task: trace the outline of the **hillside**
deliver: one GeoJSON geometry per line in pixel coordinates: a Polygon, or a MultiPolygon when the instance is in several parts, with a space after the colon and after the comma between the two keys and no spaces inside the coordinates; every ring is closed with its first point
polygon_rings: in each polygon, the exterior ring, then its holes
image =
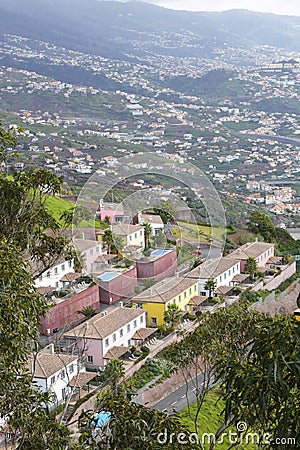
{"type": "Polygon", "coordinates": [[[89,0],[85,2],[77,0],[0,0],[0,32],[18,35],[49,42],[72,49],[113,58],[130,58],[151,53],[178,56],[212,56],[216,48],[221,48],[231,45],[235,46],[270,45],[300,52],[300,18],[261,13],[256,13],[244,10],[233,10],[219,13],[175,11],[141,2],[124,2],[89,0]]]}

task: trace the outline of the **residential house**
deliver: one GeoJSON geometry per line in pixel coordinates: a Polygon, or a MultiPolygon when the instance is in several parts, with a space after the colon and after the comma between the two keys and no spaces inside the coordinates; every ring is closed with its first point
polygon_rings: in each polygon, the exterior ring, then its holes
{"type": "Polygon", "coordinates": [[[143,251],[145,247],[144,236],[144,227],[140,225],[124,224],[112,225],[112,231],[114,235],[121,237],[124,245],[122,252],[126,253],[130,253],[139,252],[143,251]]]}
{"type": "Polygon", "coordinates": [[[134,309],[121,306],[119,307],[113,307],[93,317],[88,321],[65,333],[65,338],[71,346],[76,344],[80,349],[85,349],[86,357],[86,366],[92,369],[96,369],[105,365],[111,357],[122,357],[129,352],[131,345],[137,341],[135,335],[138,330],[146,329],[146,311],[139,309],[134,309]]]}
{"type": "Polygon", "coordinates": [[[147,323],[152,326],[155,326],[164,324],[164,314],[167,310],[169,305],[173,304],[177,305],[179,309],[183,311],[187,310],[187,306],[192,297],[198,294],[198,281],[192,278],[178,277],[169,277],[159,282],[152,287],[133,297],[132,302],[133,307],[147,311],[147,323]]]}
{"type": "Polygon", "coordinates": [[[160,234],[164,229],[164,224],[160,216],[159,215],[151,214],[143,214],[139,213],[138,216],[138,223],[139,225],[143,225],[145,223],[149,223],[152,231],[151,236],[154,237],[160,234]]]}
{"type": "Polygon", "coordinates": [[[75,245],[80,254],[84,268],[85,272],[89,274],[95,271],[96,266],[95,261],[97,260],[98,256],[102,254],[102,246],[101,242],[93,240],[83,239],[77,239],[73,241],[75,245]]]}
{"type": "Polygon", "coordinates": [[[54,353],[53,348],[51,353],[38,353],[36,357],[32,356],[29,361],[29,370],[33,377],[33,383],[44,392],[49,392],[53,394],[52,407],[56,407],[63,402],[64,402],[70,391],[69,384],[72,378],[85,369],[81,368],[78,360],[78,356],[72,355],[54,353]]]}
{"type": "Polygon", "coordinates": [[[213,279],[215,283],[216,289],[220,288],[222,286],[233,286],[235,278],[240,272],[240,262],[237,260],[225,257],[222,257],[211,260],[208,260],[203,263],[188,273],[187,277],[193,279],[198,279],[199,295],[202,296],[209,296],[209,291],[205,289],[205,285],[208,280],[213,279]]]}
{"type": "MultiPolygon", "coordinates": [[[[35,284],[37,288],[42,287],[48,287],[63,288],[64,286],[62,279],[67,275],[75,272],[74,267],[74,260],[67,261],[64,257],[62,257],[52,265],[52,267],[44,271],[39,277],[35,279],[35,284]]],[[[37,273],[38,269],[35,264],[31,264],[32,273],[37,273]]]]}
{"type": "Polygon", "coordinates": [[[260,242],[256,241],[254,242],[246,243],[237,249],[227,255],[227,258],[231,258],[240,261],[241,267],[241,272],[244,272],[245,265],[249,257],[253,257],[257,264],[258,268],[265,268],[267,264],[268,260],[274,256],[274,244],[270,243],[260,242]]]}

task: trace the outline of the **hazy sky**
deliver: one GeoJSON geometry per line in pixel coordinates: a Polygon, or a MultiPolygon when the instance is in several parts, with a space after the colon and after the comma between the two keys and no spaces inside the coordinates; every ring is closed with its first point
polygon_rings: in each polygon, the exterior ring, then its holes
{"type": "Polygon", "coordinates": [[[300,0],[139,0],[173,9],[189,10],[196,11],[221,11],[231,9],[247,9],[255,11],[270,12],[277,14],[283,14],[300,16],[300,0]]]}

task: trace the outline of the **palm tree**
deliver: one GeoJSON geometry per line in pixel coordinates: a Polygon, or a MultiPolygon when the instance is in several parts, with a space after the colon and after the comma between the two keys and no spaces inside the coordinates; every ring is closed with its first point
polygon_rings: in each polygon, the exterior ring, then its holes
{"type": "Polygon", "coordinates": [[[107,253],[110,254],[111,246],[112,246],[114,242],[112,230],[108,228],[108,229],[105,230],[103,236],[103,241],[107,246],[107,253]]]}
{"type": "Polygon", "coordinates": [[[145,248],[147,250],[150,246],[150,237],[152,233],[152,228],[150,223],[145,222],[143,225],[144,229],[145,248]]]}
{"type": "Polygon", "coordinates": [[[251,279],[253,279],[253,277],[256,272],[258,267],[257,268],[257,263],[254,257],[249,257],[246,262],[245,267],[244,269],[245,273],[249,273],[251,279]]]}
{"type": "Polygon", "coordinates": [[[97,310],[96,310],[91,306],[89,305],[85,307],[81,310],[76,311],[78,312],[76,313],[81,314],[87,319],[90,319],[97,314],[97,310]]]}
{"type": "Polygon", "coordinates": [[[216,281],[215,283],[214,279],[208,279],[205,284],[204,287],[205,290],[208,291],[209,291],[209,298],[213,298],[212,297],[216,289],[216,281]]]}
{"type": "Polygon", "coordinates": [[[113,390],[114,396],[118,396],[118,381],[124,377],[125,373],[123,362],[116,358],[112,358],[106,366],[104,372],[104,377],[108,382],[111,386],[113,390]]]}
{"type": "Polygon", "coordinates": [[[181,318],[181,314],[180,310],[178,306],[174,304],[170,304],[172,305],[168,305],[168,309],[165,311],[164,316],[164,321],[168,324],[173,328],[179,323],[181,318]]]}
{"type": "Polygon", "coordinates": [[[118,253],[121,258],[122,256],[122,251],[124,247],[124,243],[122,237],[114,234],[112,234],[113,244],[112,242],[111,249],[113,253],[118,253]]]}

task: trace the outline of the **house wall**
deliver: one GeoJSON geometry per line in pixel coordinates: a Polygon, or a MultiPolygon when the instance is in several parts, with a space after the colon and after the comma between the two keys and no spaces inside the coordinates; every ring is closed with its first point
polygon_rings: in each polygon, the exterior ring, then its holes
{"type": "Polygon", "coordinates": [[[33,380],[36,385],[44,392],[52,392],[56,395],[56,399],[53,403],[54,407],[58,405],[64,401],[63,394],[63,389],[65,389],[65,394],[67,395],[70,389],[68,385],[71,379],[78,373],[79,369],[78,364],[78,360],[76,360],[72,363],[67,365],[47,379],[43,378],[34,377],[33,380]],[[54,383],[50,383],[53,376],[55,379],[54,383]],[[64,370],[64,376],[62,379],[62,370],[64,370]],[[73,370],[71,373],[70,367],[73,366],[73,370]]]}
{"type": "Polygon", "coordinates": [[[54,287],[61,288],[63,287],[63,283],[59,281],[66,273],[74,272],[74,261],[72,260],[70,261],[64,261],[59,264],[55,265],[50,269],[44,272],[40,277],[35,280],[35,284],[37,288],[40,287],[54,287]]]}
{"type": "Polygon", "coordinates": [[[54,328],[62,329],[71,324],[78,321],[82,317],[77,312],[87,306],[91,306],[95,309],[100,309],[100,293],[99,286],[95,285],[86,289],[59,303],[54,305],[41,320],[40,327],[42,334],[49,335],[48,330],[50,330],[50,334],[52,334],[54,328]]]}
{"type": "Polygon", "coordinates": [[[136,331],[140,328],[146,328],[146,312],[141,311],[141,315],[135,319],[129,322],[115,331],[115,332],[108,336],[104,340],[98,339],[82,339],[78,345],[81,349],[85,348],[86,358],[85,366],[90,369],[95,369],[99,367],[104,367],[105,361],[103,357],[112,347],[117,346],[123,346],[127,347],[132,345],[132,338],[136,331]],[[94,361],[90,362],[88,361],[88,356],[92,357],[94,361]]]}
{"type": "Polygon", "coordinates": [[[198,282],[196,279],[194,283],[190,288],[186,289],[181,292],[175,297],[170,298],[166,303],[147,302],[139,304],[138,300],[137,302],[133,301],[133,307],[142,307],[142,309],[147,311],[147,321],[148,325],[157,326],[164,324],[164,313],[167,309],[170,304],[176,304],[180,310],[187,310],[187,305],[192,297],[198,295],[198,282]],[[156,322],[152,320],[150,319],[156,319],[156,322]]]}
{"type": "MultiPolygon", "coordinates": [[[[214,278],[214,280],[216,284],[216,289],[220,286],[229,286],[233,285],[232,280],[234,276],[241,273],[241,266],[240,261],[237,261],[232,267],[218,275],[218,276],[214,278]]],[[[203,278],[199,279],[199,295],[209,295],[209,291],[206,291],[204,287],[206,283],[208,280],[208,278],[203,278]]]]}
{"type": "Polygon", "coordinates": [[[176,248],[168,253],[157,259],[153,261],[136,261],[137,271],[137,278],[154,278],[157,282],[164,278],[171,276],[175,274],[177,269],[177,255],[176,248]]]}
{"type": "Polygon", "coordinates": [[[94,262],[97,258],[98,256],[102,254],[102,247],[101,243],[96,243],[95,241],[95,246],[91,248],[81,252],[84,262],[84,266],[85,270],[89,273],[93,272],[95,268],[94,266],[94,262]]]}
{"type": "MultiPolygon", "coordinates": [[[[270,248],[270,249],[265,252],[264,252],[256,258],[255,259],[259,267],[266,267],[268,259],[274,256],[274,246],[270,248]]],[[[245,259],[246,260],[241,260],[241,271],[243,274],[247,260],[245,259]]],[[[238,255],[237,253],[237,257],[238,259],[238,255]]]]}
{"type": "Polygon", "coordinates": [[[109,281],[105,281],[99,280],[100,290],[100,299],[101,303],[108,304],[113,303],[117,301],[126,296],[133,294],[134,290],[137,285],[137,271],[136,267],[135,267],[109,281]]]}
{"type": "Polygon", "coordinates": [[[131,245],[140,246],[143,248],[144,248],[144,228],[141,228],[141,229],[127,235],[126,241],[126,245],[129,246],[131,245]]]}

